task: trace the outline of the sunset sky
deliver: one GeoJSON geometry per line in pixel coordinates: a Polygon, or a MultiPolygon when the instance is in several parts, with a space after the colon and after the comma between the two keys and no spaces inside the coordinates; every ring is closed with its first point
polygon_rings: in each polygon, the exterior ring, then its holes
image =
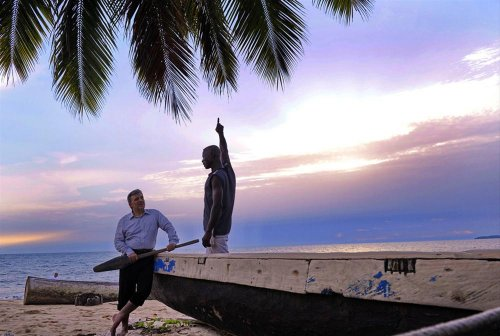
{"type": "MultiPolygon", "coordinates": [[[[139,96],[129,63],[127,41],[120,41],[114,75],[100,118],[78,120],[54,99],[47,52],[27,82],[0,86],[0,253],[79,251],[114,251],[113,239],[118,219],[130,210],[125,198],[130,189],[141,188],[148,207],[162,211],[174,224],[182,242],[202,237],[203,186],[207,173],[201,163],[202,148],[219,142],[214,130],[218,116],[225,129],[238,186],[229,249],[267,246],[463,239],[500,233],[500,14],[499,0],[376,1],[368,21],[357,16],[348,27],[303,1],[307,8],[308,43],[291,79],[282,91],[270,87],[244,66],[240,71],[238,91],[229,97],[213,95],[201,79],[196,102],[193,106],[192,122],[177,125],[171,117],[139,96]]],[[[166,244],[165,234],[160,232],[157,247],[166,244]]]]}

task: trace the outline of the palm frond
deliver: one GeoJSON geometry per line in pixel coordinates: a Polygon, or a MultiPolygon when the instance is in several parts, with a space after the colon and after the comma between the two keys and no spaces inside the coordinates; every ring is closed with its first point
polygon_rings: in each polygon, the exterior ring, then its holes
{"type": "Polygon", "coordinates": [[[354,12],[358,12],[362,18],[362,19],[366,19],[368,17],[372,7],[373,0],[313,0],[313,5],[325,11],[326,13],[338,18],[348,24],[352,21],[354,16],[354,12]]]}
{"type": "Polygon", "coordinates": [[[53,85],[57,99],[62,101],[70,111],[81,118],[85,115],[97,116],[101,110],[105,94],[110,83],[110,77],[113,70],[113,52],[116,48],[115,39],[116,34],[115,27],[111,21],[112,17],[111,0],[58,0],[56,6],[58,15],[54,31],[51,60],[51,64],[53,72],[53,85]]]}
{"type": "Polygon", "coordinates": [[[131,47],[130,52],[140,92],[149,101],[157,105],[163,104],[166,112],[171,114],[176,122],[186,119],[190,120],[191,105],[196,99],[197,78],[192,47],[187,42],[189,28],[184,15],[182,0],[163,1],[159,0],[142,1],[138,0],[128,0],[124,6],[125,30],[131,41],[131,47]]]}
{"type": "Polygon", "coordinates": [[[190,1],[186,15],[190,20],[193,27],[193,38],[195,42],[195,46],[201,48],[201,68],[203,72],[203,76],[216,93],[221,94],[225,92],[229,94],[232,90],[236,91],[237,87],[237,78],[238,62],[231,44],[231,34],[229,30],[229,26],[223,11],[222,5],[220,0],[199,0],[195,1],[190,1]]]}
{"type": "Polygon", "coordinates": [[[25,81],[34,69],[39,57],[39,53],[42,48],[44,38],[48,33],[52,24],[51,0],[0,0],[0,76],[6,78],[7,82],[16,75],[21,81],[25,81]]]}
{"type": "Polygon", "coordinates": [[[227,8],[230,23],[234,26],[235,41],[247,64],[252,64],[255,72],[271,84],[276,84],[277,87],[283,87],[285,81],[289,79],[292,69],[303,52],[303,42],[306,38],[305,33],[305,23],[302,18],[304,14],[304,9],[300,1],[292,0],[275,1],[269,0],[227,0],[227,8]]]}

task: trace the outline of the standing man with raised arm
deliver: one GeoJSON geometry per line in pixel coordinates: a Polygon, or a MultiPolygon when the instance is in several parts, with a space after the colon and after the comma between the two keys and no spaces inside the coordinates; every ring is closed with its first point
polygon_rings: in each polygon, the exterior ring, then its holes
{"type": "Polygon", "coordinates": [[[111,335],[115,336],[116,330],[121,322],[123,331],[118,335],[125,335],[128,330],[128,322],[130,313],[143,304],[151,292],[155,257],[153,256],[139,259],[137,255],[152,251],[156,243],[158,229],[161,229],[167,233],[169,241],[167,248],[171,252],[179,241],[175,228],[172,224],[160,211],[153,209],[145,209],[145,200],[141,190],[137,189],[130,192],[126,198],[132,211],[121,218],[117,226],[114,243],[117,250],[128,256],[132,264],[120,270],[119,276],[118,313],[113,316],[112,320],[111,335]]]}
{"type": "Polygon", "coordinates": [[[229,158],[227,143],[224,134],[224,126],[221,125],[218,117],[215,131],[219,134],[219,144],[220,148],[215,145],[207,146],[202,153],[202,163],[206,169],[212,169],[205,183],[204,192],[204,206],[203,225],[205,233],[202,239],[202,243],[206,250],[207,254],[216,253],[228,253],[228,236],[230,232],[232,223],[232,215],[235,197],[236,177],[229,158]]]}

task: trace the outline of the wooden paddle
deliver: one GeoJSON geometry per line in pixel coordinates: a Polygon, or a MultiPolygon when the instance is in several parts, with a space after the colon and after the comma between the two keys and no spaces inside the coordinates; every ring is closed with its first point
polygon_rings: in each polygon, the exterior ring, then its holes
{"type": "MultiPolygon", "coordinates": [[[[131,264],[131,263],[127,255],[123,255],[109,260],[94,267],[93,270],[95,272],[101,272],[114,270],[121,269],[131,264]]],[[[156,250],[138,255],[138,258],[141,259],[150,256],[155,255],[162,252],[167,251],[167,247],[162,249],[156,250]]],[[[195,239],[181,244],[176,244],[175,249],[185,246],[197,243],[199,242],[199,239],[195,239]]]]}

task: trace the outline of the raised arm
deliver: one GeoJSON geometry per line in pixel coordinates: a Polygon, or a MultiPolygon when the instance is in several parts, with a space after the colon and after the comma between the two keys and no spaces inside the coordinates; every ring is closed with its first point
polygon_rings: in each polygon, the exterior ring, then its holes
{"type": "Polygon", "coordinates": [[[216,129],[215,129],[219,136],[219,147],[221,152],[221,156],[220,159],[223,166],[226,166],[226,164],[230,164],[230,161],[228,151],[227,143],[224,134],[224,127],[219,121],[219,117],[217,120],[217,124],[216,129]]]}

